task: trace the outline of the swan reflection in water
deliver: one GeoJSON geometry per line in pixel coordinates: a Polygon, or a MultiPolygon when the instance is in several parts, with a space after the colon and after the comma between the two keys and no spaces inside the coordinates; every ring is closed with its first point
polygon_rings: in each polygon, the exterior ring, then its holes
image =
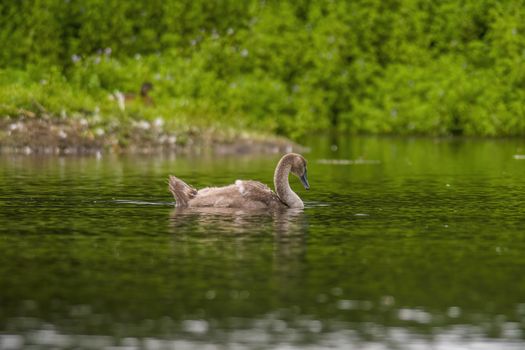
{"type": "Polygon", "coordinates": [[[244,235],[251,236],[264,233],[273,232],[277,238],[281,238],[299,235],[305,235],[307,230],[307,225],[306,216],[303,209],[259,210],[257,211],[234,208],[215,208],[177,208],[171,212],[171,219],[170,221],[175,233],[188,233],[201,236],[230,235],[244,235]]]}
{"type": "Polygon", "coordinates": [[[175,249],[179,250],[193,244],[198,244],[203,250],[220,251],[225,255],[230,254],[250,256],[264,254],[263,250],[271,249],[274,270],[279,271],[279,275],[284,278],[289,274],[296,274],[303,262],[306,251],[306,247],[308,228],[307,214],[301,209],[292,209],[257,211],[248,211],[232,208],[175,208],[170,215],[170,222],[174,235],[175,249]]]}

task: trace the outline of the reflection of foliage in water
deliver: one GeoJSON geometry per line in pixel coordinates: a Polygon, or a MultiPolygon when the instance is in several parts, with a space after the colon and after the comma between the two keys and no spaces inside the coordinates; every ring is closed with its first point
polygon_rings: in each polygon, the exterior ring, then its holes
{"type": "Polygon", "coordinates": [[[476,339],[492,336],[507,340],[523,331],[525,285],[522,278],[525,242],[522,199],[524,162],[512,158],[522,146],[522,140],[449,140],[353,138],[337,140],[337,152],[320,141],[310,142],[314,150],[308,156],[311,191],[300,193],[306,204],[305,212],[265,213],[254,215],[230,213],[174,212],[166,183],[167,174],[175,173],[196,186],[229,184],[237,178],[254,178],[269,184],[277,157],[245,158],[148,157],[72,158],[0,157],[0,278],[0,330],[19,335],[48,322],[64,333],[163,338],[184,336],[212,341],[227,338],[226,333],[268,327],[269,339],[282,339],[295,330],[313,345],[327,335],[350,328],[357,339],[372,339],[387,344],[395,329],[419,337],[444,334],[451,329],[476,339]],[[375,163],[334,164],[318,163],[317,159],[376,159],[375,163]]]}

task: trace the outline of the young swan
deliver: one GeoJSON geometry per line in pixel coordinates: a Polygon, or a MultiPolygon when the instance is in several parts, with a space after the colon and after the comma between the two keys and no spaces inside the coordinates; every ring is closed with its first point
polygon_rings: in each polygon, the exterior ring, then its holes
{"type": "Polygon", "coordinates": [[[293,153],[289,153],[282,157],[275,170],[274,179],[275,192],[261,182],[249,180],[236,180],[234,184],[223,187],[210,187],[197,190],[193,188],[174,176],[169,176],[169,189],[173,195],[176,201],[176,207],[205,207],[228,208],[259,209],[298,208],[304,208],[303,202],[300,198],[290,187],[288,180],[289,172],[299,177],[305,189],[309,189],[309,184],[307,178],[307,172],[306,161],[303,156],[293,153]]]}

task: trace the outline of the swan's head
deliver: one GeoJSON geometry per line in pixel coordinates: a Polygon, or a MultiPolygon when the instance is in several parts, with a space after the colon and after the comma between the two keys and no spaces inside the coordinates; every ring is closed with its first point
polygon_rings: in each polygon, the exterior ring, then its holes
{"type": "Polygon", "coordinates": [[[306,159],[302,156],[298,154],[292,153],[289,154],[284,157],[290,157],[291,165],[291,173],[299,177],[305,189],[309,190],[309,184],[307,178],[307,163],[306,159]]]}

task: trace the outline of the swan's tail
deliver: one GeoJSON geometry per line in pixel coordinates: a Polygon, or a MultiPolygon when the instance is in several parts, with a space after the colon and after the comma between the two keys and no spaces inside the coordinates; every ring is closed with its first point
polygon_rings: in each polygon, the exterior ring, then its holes
{"type": "Polygon", "coordinates": [[[174,176],[169,175],[169,190],[173,195],[176,201],[176,207],[187,207],[190,200],[197,194],[197,190],[188,185],[183,181],[174,176]]]}

